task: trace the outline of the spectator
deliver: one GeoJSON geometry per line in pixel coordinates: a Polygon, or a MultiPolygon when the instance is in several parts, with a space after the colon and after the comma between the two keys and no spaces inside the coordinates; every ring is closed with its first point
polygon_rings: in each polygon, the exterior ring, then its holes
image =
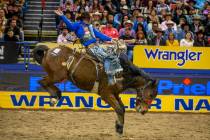
{"type": "Polygon", "coordinates": [[[113,27],[113,20],[109,20],[106,26],[101,29],[101,32],[106,35],[112,38],[118,39],[119,37],[119,33],[117,29],[113,27]]]}
{"type": "Polygon", "coordinates": [[[174,20],[176,24],[179,24],[180,18],[181,18],[183,14],[183,10],[181,8],[177,8],[174,15],[173,20],[173,22],[174,20]]]}
{"type": "Polygon", "coordinates": [[[210,2],[209,0],[197,0],[195,6],[197,8],[200,10],[202,10],[204,7],[207,2],[207,5],[209,1],[210,2]]]}
{"type": "Polygon", "coordinates": [[[136,33],[141,32],[145,33],[144,34],[144,36],[148,36],[146,34],[146,32],[142,24],[143,23],[138,23],[137,30],[135,31],[136,33]]]}
{"type": "Polygon", "coordinates": [[[188,2],[188,7],[191,8],[195,8],[196,0],[188,0],[187,4],[188,2]]]}
{"type": "Polygon", "coordinates": [[[62,33],[58,36],[57,41],[57,43],[69,43],[74,42],[75,38],[76,37],[71,36],[69,33],[68,29],[67,28],[63,28],[62,31],[62,33]]]}
{"type": "Polygon", "coordinates": [[[0,18],[0,41],[4,40],[4,32],[5,26],[3,22],[3,19],[0,18]]]}
{"type": "MultiPolygon", "coordinates": [[[[153,44],[151,42],[155,40],[154,44],[158,46],[164,44],[165,40],[167,40],[167,45],[174,45],[174,42],[172,43],[173,37],[180,41],[185,38],[187,32],[191,32],[192,40],[195,40],[195,44],[199,42],[199,38],[201,42],[202,34],[197,32],[202,29],[203,31],[203,35],[210,36],[210,8],[209,3],[205,0],[198,1],[194,0],[147,0],[134,0],[136,1],[128,0],[93,0],[89,1],[81,0],[77,1],[71,0],[61,0],[62,5],[64,2],[63,11],[69,10],[74,11],[72,7],[78,7],[77,12],[75,12],[77,18],[79,17],[83,11],[88,11],[93,13],[93,17],[92,22],[94,26],[99,30],[108,30],[107,27],[111,27],[116,29],[119,33],[120,38],[125,37],[126,31],[131,31],[132,38],[136,38],[135,33],[138,33],[140,37],[143,37],[142,32],[144,33],[144,37],[147,38],[149,44],[153,44]],[[157,32],[155,31],[159,26],[163,30],[157,32]],[[164,30],[164,40],[160,35],[161,33],[163,35],[164,30]],[[169,44],[169,38],[171,38],[171,44],[169,44]],[[197,35],[195,39],[194,38],[195,32],[197,35]],[[110,21],[113,21],[114,20],[112,26],[110,21]],[[130,30],[131,27],[134,30],[130,30]],[[110,22],[107,24],[108,20],[110,22]],[[174,36],[172,37],[172,32],[174,36]],[[99,12],[101,13],[99,16],[99,12]],[[101,22],[101,24],[97,23],[101,22]]],[[[8,6],[5,10],[7,14],[5,15],[13,15],[17,8],[14,3],[8,1],[7,4],[8,6]]],[[[0,9],[0,17],[4,11],[4,9],[2,13],[0,9]]],[[[105,34],[110,34],[110,31],[105,34]]],[[[175,39],[175,44],[178,42],[175,39]]],[[[19,26],[18,20],[17,25],[19,26]]]]}
{"type": "Polygon", "coordinates": [[[151,45],[160,46],[165,46],[166,44],[166,42],[163,36],[163,32],[161,28],[157,28],[156,31],[156,36],[154,38],[153,37],[151,41],[149,41],[150,46],[151,45]]]}
{"type": "Polygon", "coordinates": [[[135,39],[132,34],[132,28],[128,27],[125,28],[125,33],[119,37],[121,38],[119,39],[123,39],[124,40],[126,44],[134,44],[135,43],[135,39]]]}
{"type": "Polygon", "coordinates": [[[164,32],[165,40],[167,40],[170,33],[173,33],[176,40],[177,36],[177,34],[173,27],[174,26],[174,22],[170,21],[168,21],[166,22],[167,28],[164,32]]]}
{"type": "Polygon", "coordinates": [[[101,18],[102,14],[97,11],[98,12],[93,13],[92,18],[93,23],[95,21],[101,22],[101,18]]]}
{"type": "Polygon", "coordinates": [[[23,29],[23,25],[22,21],[19,17],[18,15],[14,14],[13,16],[12,14],[12,18],[8,20],[7,25],[8,26],[9,26],[12,20],[16,20],[16,23],[17,27],[20,27],[18,28],[23,29]]]}
{"type": "Polygon", "coordinates": [[[101,23],[101,24],[106,25],[108,17],[108,11],[106,10],[104,10],[102,14],[101,23]]]}
{"type": "Polygon", "coordinates": [[[8,41],[17,42],[20,40],[16,37],[18,36],[15,36],[13,30],[11,29],[7,31],[4,37],[4,41],[8,41]]]}
{"type": "Polygon", "coordinates": [[[179,41],[184,38],[185,34],[184,29],[183,31],[183,27],[186,23],[186,19],[184,17],[180,17],[179,20],[179,24],[177,26],[177,37],[176,37],[178,40],[179,41]]]}
{"type": "Polygon", "coordinates": [[[183,35],[184,35],[182,39],[185,38],[186,33],[189,32],[191,33],[193,39],[194,39],[194,35],[193,32],[190,31],[190,25],[186,23],[187,24],[183,24],[183,35]]]}
{"type": "Polygon", "coordinates": [[[104,9],[108,11],[108,13],[110,13],[114,15],[116,12],[116,7],[112,4],[111,0],[105,0],[106,2],[104,8],[104,9]]]}
{"type": "Polygon", "coordinates": [[[13,9],[13,5],[8,5],[7,7],[6,18],[8,19],[12,18],[12,16],[14,13],[13,9]]]}
{"type": "Polygon", "coordinates": [[[166,10],[163,9],[161,12],[161,15],[158,15],[160,23],[161,23],[166,20],[166,16],[167,14],[166,10]]]}
{"type": "Polygon", "coordinates": [[[2,1],[4,0],[0,0],[0,8],[3,8],[5,5],[6,4],[2,1]]]}
{"type": "Polygon", "coordinates": [[[203,14],[206,15],[208,15],[210,12],[210,4],[207,4],[205,9],[203,10],[203,14]]]}
{"type": "Polygon", "coordinates": [[[208,46],[208,41],[204,36],[204,32],[201,30],[200,30],[196,33],[196,37],[195,41],[194,46],[199,47],[203,47],[208,46]]]}
{"type": "Polygon", "coordinates": [[[172,21],[172,14],[171,13],[167,13],[165,17],[165,22],[164,20],[161,24],[161,29],[164,31],[168,29],[168,27],[166,23],[170,22],[168,21],[173,22],[173,27],[172,28],[176,31],[177,30],[176,23],[172,21]]]}
{"type": "Polygon", "coordinates": [[[148,0],[148,4],[142,11],[143,15],[146,17],[152,12],[155,7],[154,8],[153,0],[148,0]]]}
{"type": "Polygon", "coordinates": [[[135,44],[140,45],[147,45],[147,40],[143,31],[139,31],[138,33],[137,31],[136,40],[135,44]]]}
{"type": "Polygon", "coordinates": [[[18,26],[17,28],[16,21],[15,19],[12,19],[10,23],[10,26],[6,27],[5,30],[5,34],[7,34],[9,30],[12,30],[15,37],[16,36],[19,40],[20,38],[20,29],[18,26]]]}
{"type": "Polygon", "coordinates": [[[133,20],[136,19],[137,15],[139,15],[141,13],[140,9],[134,9],[132,13],[132,16],[133,20]]]}
{"type": "Polygon", "coordinates": [[[65,4],[61,4],[62,10],[64,12],[69,11],[73,12],[77,11],[77,5],[75,4],[74,3],[72,0],[66,0],[65,4]]]}
{"type": "Polygon", "coordinates": [[[6,16],[5,18],[5,13],[3,9],[0,9],[0,19],[2,19],[3,25],[6,25],[7,21],[6,16]]]}
{"type": "Polygon", "coordinates": [[[20,6],[18,7],[23,7],[24,3],[28,0],[18,0],[17,2],[16,0],[16,5],[20,6]]]}
{"type": "Polygon", "coordinates": [[[200,19],[201,21],[201,17],[199,15],[195,15],[193,19],[193,24],[191,26],[191,31],[194,33],[198,32],[200,27],[202,26],[201,23],[200,19]]]}
{"type": "Polygon", "coordinates": [[[130,17],[130,15],[128,11],[128,6],[126,5],[124,5],[121,10],[121,12],[116,14],[114,17],[114,21],[117,26],[115,27],[119,29],[119,27],[120,27],[123,22],[124,24],[123,19],[124,16],[130,17]]]}
{"type": "Polygon", "coordinates": [[[93,13],[99,11],[101,14],[104,10],[104,8],[99,1],[100,0],[93,0],[93,2],[91,6],[90,7],[90,11],[93,13]]]}
{"type": "Polygon", "coordinates": [[[140,9],[142,14],[144,7],[142,7],[143,5],[143,1],[141,0],[135,0],[131,7],[131,10],[140,9]]]}
{"type": "Polygon", "coordinates": [[[129,47],[131,46],[129,45],[134,45],[135,41],[135,39],[132,35],[132,29],[130,27],[126,27],[125,30],[125,34],[121,36],[120,37],[121,40],[122,38],[125,42],[128,48],[127,52],[128,58],[128,59],[132,61],[133,59],[133,49],[129,47]]]}
{"type": "MultiPolygon", "coordinates": [[[[17,15],[19,17],[21,12],[21,8],[17,5],[15,5],[17,4],[13,5],[13,12],[12,16],[15,15],[17,15]]],[[[11,16],[11,18],[12,18],[12,17],[11,16]]]]}
{"type": "Polygon", "coordinates": [[[170,32],[168,35],[168,40],[166,40],[166,46],[174,47],[175,46],[179,46],[179,44],[178,40],[175,39],[175,36],[173,32],[170,32]]]}
{"type": "Polygon", "coordinates": [[[157,16],[156,11],[154,8],[147,17],[147,18],[148,23],[155,22],[153,21],[160,23],[159,17],[157,16]]]}
{"type": "MultiPolygon", "coordinates": [[[[127,7],[126,9],[129,11],[128,6],[126,0],[120,0],[120,9],[124,9],[122,8],[127,7]]],[[[128,13],[129,13],[129,12],[128,11],[128,13]]]]}
{"type": "Polygon", "coordinates": [[[88,1],[84,0],[82,0],[78,3],[80,4],[77,6],[77,11],[80,11],[80,13],[85,12],[89,12],[90,10],[89,6],[90,7],[88,4],[89,4],[88,1]]]}
{"type": "Polygon", "coordinates": [[[162,10],[166,10],[166,12],[169,12],[170,10],[169,4],[168,6],[165,2],[165,0],[157,0],[159,1],[159,5],[158,3],[156,7],[157,10],[157,14],[160,15],[162,10]]]}
{"type": "Polygon", "coordinates": [[[137,27],[140,22],[142,24],[145,31],[148,31],[148,29],[147,25],[148,27],[147,22],[142,14],[139,14],[137,17],[136,21],[135,19],[134,22],[133,29],[136,30],[137,30],[137,27]]]}
{"type": "Polygon", "coordinates": [[[93,24],[94,28],[100,31],[101,31],[101,26],[99,22],[98,21],[94,21],[93,24]]]}
{"type": "Polygon", "coordinates": [[[125,34],[125,29],[127,28],[131,29],[131,35],[134,39],[136,35],[135,34],[135,30],[132,29],[133,25],[133,22],[129,20],[125,22],[124,23],[124,28],[122,28],[119,30],[119,34],[120,36],[124,36],[125,34]]]}
{"type": "Polygon", "coordinates": [[[153,22],[152,25],[151,31],[150,29],[147,33],[147,38],[148,40],[152,40],[152,37],[153,39],[156,35],[156,31],[158,28],[158,23],[157,22],[153,22]]]}
{"type": "Polygon", "coordinates": [[[185,36],[185,38],[180,41],[180,46],[183,47],[192,47],[194,43],[194,42],[191,32],[187,32],[185,36]]]}
{"type": "Polygon", "coordinates": [[[205,26],[205,33],[209,38],[210,36],[210,12],[206,15],[205,26]]]}
{"type": "Polygon", "coordinates": [[[196,15],[196,10],[194,8],[190,8],[188,14],[186,15],[185,16],[187,20],[190,25],[193,24],[193,16],[196,15]]]}
{"type": "Polygon", "coordinates": [[[122,18],[122,23],[124,23],[129,20],[129,16],[128,15],[124,15],[122,18]]]}
{"type": "MultiPolygon", "coordinates": [[[[116,7],[116,12],[119,13],[120,11],[120,1],[118,0],[111,0],[113,5],[116,7]]],[[[105,5],[106,4],[106,0],[102,0],[102,4],[105,5]]]]}

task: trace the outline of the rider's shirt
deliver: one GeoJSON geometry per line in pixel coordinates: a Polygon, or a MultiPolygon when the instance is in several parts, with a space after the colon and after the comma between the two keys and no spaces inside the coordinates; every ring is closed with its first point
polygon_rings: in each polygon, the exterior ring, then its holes
{"type": "Polygon", "coordinates": [[[86,27],[85,25],[84,30],[84,35],[83,40],[85,41],[93,39],[93,36],[92,36],[90,31],[87,25],[86,27]]]}
{"type": "Polygon", "coordinates": [[[102,41],[110,41],[113,39],[99,32],[97,29],[93,28],[92,27],[94,34],[95,37],[94,38],[91,34],[90,28],[89,30],[89,25],[84,23],[83,21],[74,22],[74,23],[70,21],[66,18],[67,17],[63,15],[62,17],[61,15],[61,19],[64,21],[67,26],[67,28],[71,31],[75,32],[76,36],[80,39],[82,44],[86,47],[92,44],[97,42],[96,38],[98,38],[102,41]]]}

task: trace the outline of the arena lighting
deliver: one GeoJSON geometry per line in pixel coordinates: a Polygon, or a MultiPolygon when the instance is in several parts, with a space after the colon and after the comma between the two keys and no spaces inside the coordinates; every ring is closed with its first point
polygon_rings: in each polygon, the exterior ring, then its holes
{"type": "Polygon", "coordinates": [[[190,85],[192,82],[193,81],[189,78],[185,78],[184,80],[183,78],[183,83],[186,85],[190,85]]]}

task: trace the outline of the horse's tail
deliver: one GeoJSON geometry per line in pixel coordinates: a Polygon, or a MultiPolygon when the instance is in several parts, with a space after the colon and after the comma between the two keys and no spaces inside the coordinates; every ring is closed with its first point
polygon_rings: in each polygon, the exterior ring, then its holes
{"type": "Polygon", "coordinates": [[[40,64],[42,64],[42,60],[45,54],[49,49],[46,45],[38,45],[38,47],[37,45],[33,51],[33,57],[35,60],[36,61],[40,64]]]}

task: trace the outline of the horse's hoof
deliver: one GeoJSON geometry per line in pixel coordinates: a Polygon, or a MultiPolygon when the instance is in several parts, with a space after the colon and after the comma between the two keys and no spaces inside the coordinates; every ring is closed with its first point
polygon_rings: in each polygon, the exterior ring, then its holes
{"type": "Polygon", "coordinates": [[[123,125],[121,125],[116,122],[115,129],[116,127],[116,132],[120,135],[124,134],[123,133],[123,125]]]}

